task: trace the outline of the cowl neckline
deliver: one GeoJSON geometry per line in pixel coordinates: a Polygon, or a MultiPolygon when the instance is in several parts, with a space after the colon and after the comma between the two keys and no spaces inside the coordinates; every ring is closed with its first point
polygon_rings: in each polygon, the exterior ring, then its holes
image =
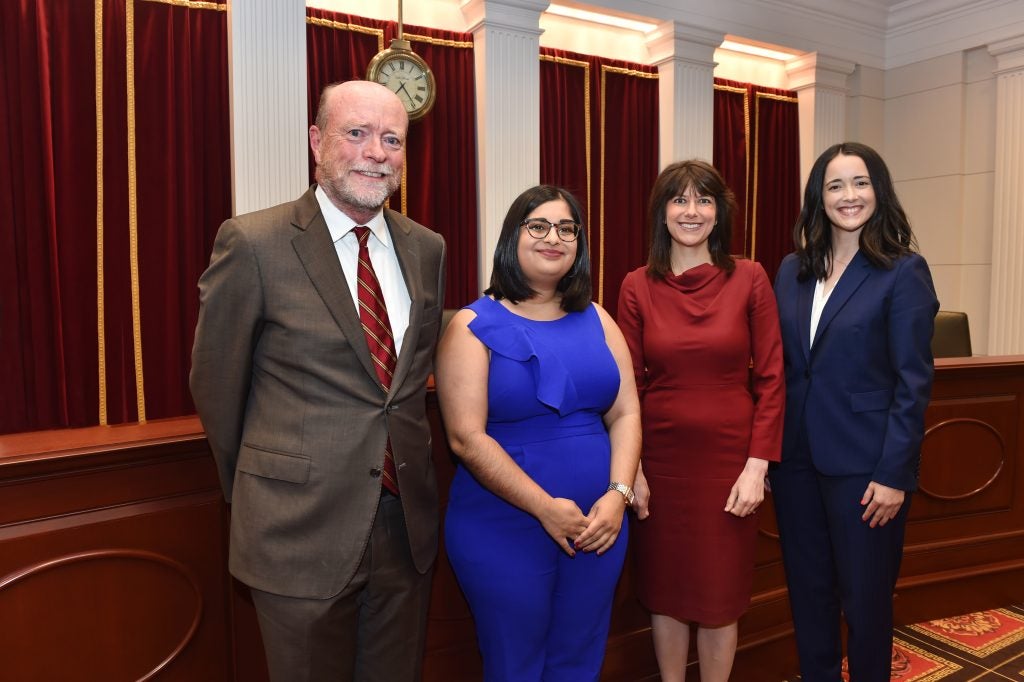
{"type": "Polygon", "coordinates": [[[673,288],[684,293],[693,293],[703,289],[724,274],[721,269],[710,263],[705,263],[689,269],[678,275],[669,273],[664,280],[673,288]]]}

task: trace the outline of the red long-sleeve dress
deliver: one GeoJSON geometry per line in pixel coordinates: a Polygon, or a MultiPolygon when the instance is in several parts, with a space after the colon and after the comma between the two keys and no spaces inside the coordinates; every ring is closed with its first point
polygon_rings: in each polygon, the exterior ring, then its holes
{"type": "Polygon", "coordinates": [[[708,263],[659,281],[648,277],[644,266],[626,276],[620,294],[617,320],[630,348],[642,406],[643,434],[642,466],[651,491],[650,517],[634,525],[637,595],[649,610],[681,620],[713,625],[733,622],[749,607],[759,513],[740,518],[723,511],[730,491],[749,456],[779,461],[785,396],[779,323],[772,288],[760,263],[738,259],[731,275],[708,263]]]}

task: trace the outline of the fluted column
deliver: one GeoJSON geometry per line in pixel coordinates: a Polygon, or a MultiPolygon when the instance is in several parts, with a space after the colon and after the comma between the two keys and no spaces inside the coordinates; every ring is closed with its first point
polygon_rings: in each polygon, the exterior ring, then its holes
{"type": "Polygon", "coordinates": [[[674,21],[665,21],[646,38],[652,62],[659,69],[659,128],[660,138],[659,161],[662,168],[674,161],[698,157],[711,163],[713,157],[714,101],[714,52],[725,37],[722,33],[684,25],[674,21]]]}
{"type": "Polygon", "coordinates": [[[528,187],[538,184],[540,176],[540,108],[539,59],[540,15],[549,3],[545,0],[468,0],[460,7],[474,38],[479,199],[479,270],[482,290],[489,281],[494,250],[505,213],[515,197],[528,187]]]}
{"type": "Polygon", "coordinates": [[[1024,354],[1024,242],[1024,116],[1024,35],[987,46],[996,61],[996,111],[992,266],[988,350],[990,355],[1024,354]]]}
{"type": "Polygon", "coordinates": [[[242,0],[228,2],[228,28],[231,116],[233,211],[236,215],[295,199],[308,187],[308,127],[310,123],[307,112],[305,4],[303,0],[242,0]]]}
{"type": "Polygon", "coordinates": [[[801,177],[804,184],[815,159],[828,147],[846,139],[846,119],[847,77],[853,72],[855,64],[817,53],[808,53],[787,62],[788,86],[798,94],[801,177]]]}

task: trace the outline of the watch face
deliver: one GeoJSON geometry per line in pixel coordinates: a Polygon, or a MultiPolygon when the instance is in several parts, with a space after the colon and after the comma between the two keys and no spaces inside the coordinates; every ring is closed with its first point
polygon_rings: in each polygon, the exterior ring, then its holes
{"type": "Polygon", "coordinates": [[[429,73],[417,62],[404,56],[398,56],[390,58],[381,65],[376,78],[377,82],[394,91],[404,105],[407,112],[415,113],[427,107],[431,99],[431,86],[429,73]]]}

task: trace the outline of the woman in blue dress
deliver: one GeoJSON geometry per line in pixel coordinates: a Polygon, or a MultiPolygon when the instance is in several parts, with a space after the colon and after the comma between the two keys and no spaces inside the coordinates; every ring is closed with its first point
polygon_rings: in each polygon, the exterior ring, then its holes
{"type": "Polygon", "coordinates": [[[506,215],[496,249],[490,285],[484,296],[454,316],[437,350],[436,387],[450,444],[460,461],[451,489],[445,524],[445,542],[450,562],[473,613],[487,681],[579,681],[599,679],[607,637],[613,596],[626,551],[625,509],[633,500],[632,486],[640,451],[639,405],[627,345],[611,317],[591,300],[590,263],[580,209],[572,194],[552,186],[537,186],[517,197],[506,215]]]}

